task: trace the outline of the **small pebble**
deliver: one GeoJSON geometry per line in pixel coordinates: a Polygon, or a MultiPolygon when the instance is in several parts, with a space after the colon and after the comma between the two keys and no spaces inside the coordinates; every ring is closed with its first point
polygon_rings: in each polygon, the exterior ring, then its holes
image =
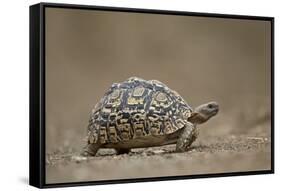
{"type": "Polygon", "coordinates": [[[144,152],[140,155],[142,156],[146,156],[148,155],[144,152]]]}
{"type": "Polygon", "coordinates": [[[153,150],[155,151],[151,151],[155,154],[161,154],[166,152],[163,150],[153,150]]]}
{"type": "Polygon", "coordinates": [[[80,163],[80,162],[88,160],[87,159],[87,157],[79,156],[73,156],[72,155],[71,160],[77,162],[75,163],[80,163]]]}

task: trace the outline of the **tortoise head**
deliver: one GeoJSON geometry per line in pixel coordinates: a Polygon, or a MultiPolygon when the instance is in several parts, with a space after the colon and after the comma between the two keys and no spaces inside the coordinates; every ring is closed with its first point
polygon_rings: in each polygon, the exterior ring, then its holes
{"type": "Polygon", "coordinates": [[[196,108],[195,109],[192,113],[190,117],[188,119],[191,123],[198,124],[204,123],[205,122],[209,120],[209,119],[217,114],[219,110],[219,107],[218,103],[214,102],[209,102],[205,104],[203,104],[201,105],[196,108]]]}

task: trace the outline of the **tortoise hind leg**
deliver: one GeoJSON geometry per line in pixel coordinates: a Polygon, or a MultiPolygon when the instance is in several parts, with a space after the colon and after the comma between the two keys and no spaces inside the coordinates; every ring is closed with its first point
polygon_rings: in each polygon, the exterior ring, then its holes
{"type": "Polygon", "coordinates": [[[83,152],[81,154],[84,156],[95,156],[97,152],[100,147],[100,144],[96,144],[92,143],[94,144],[89,144],[85,147],[83,148],[83,152]]]}
{"type": "Polygon", "coordinates": [[[176,151],[178,152],[182,152],[187,151],[189,147],[195,140],[197,136],[196,133],[195,127],[192,123],[188,122],[187,121],[184,128],[183,126],[183,129],[177,141],[176,147],[176,151]]]}
{"type": "Polygon", "coordinates": [[[130,151],[130,149],[118,148],[119,149],[116,148],[115,150],[117,154],[117,155],[122,154],[128,154],[130,151]]]}

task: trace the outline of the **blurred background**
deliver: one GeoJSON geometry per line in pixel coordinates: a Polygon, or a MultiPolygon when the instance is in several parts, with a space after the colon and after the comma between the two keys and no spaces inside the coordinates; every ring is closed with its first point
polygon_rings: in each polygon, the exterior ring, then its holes
{"type": "Polygon", "coordinates": [[[78,152],[85,144],[84,139],[91,110],[113,82],[121,82],[132,76],[136,76],[147,80],[157,79],[176,91],[193,107],[209,101],[217,101],[220,105],[220,111],[217,117],[204,124],[200,130],[199,141],[211,136],[220,137],[238,135],[261,136],[270,137],[271,98],[270,89],[271,38],[270,21],[262,21],[183,16],[95,11],[87,10],[46,8],[46,153],[52,153],[66,147],[78,152]]]}

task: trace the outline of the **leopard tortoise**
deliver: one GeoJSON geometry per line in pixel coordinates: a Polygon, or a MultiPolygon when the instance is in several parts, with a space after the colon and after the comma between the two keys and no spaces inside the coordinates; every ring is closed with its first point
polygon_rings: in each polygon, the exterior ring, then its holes
{"type": "Polygon", "coordinates": [[[197,137],[199,132],[196,129],[196,125],[207,121],[218,113],[219,107],[216,102],[210,102],[199,106],[193,110],[176,91],[173,91],[164,84],[156,80],[151,80],[147,81],[136,77],[132,77],[121,83],[114,83],[96,105],[92,111],[89,122],[87,138],[87,144],[84,148],[82,154],[85,156],[95,156],[99,148],[114,148],[118,154],[128,153],[133,148],[140,148],[176,144],[176,151],[182,152],[187,150],[197,137]]]}

